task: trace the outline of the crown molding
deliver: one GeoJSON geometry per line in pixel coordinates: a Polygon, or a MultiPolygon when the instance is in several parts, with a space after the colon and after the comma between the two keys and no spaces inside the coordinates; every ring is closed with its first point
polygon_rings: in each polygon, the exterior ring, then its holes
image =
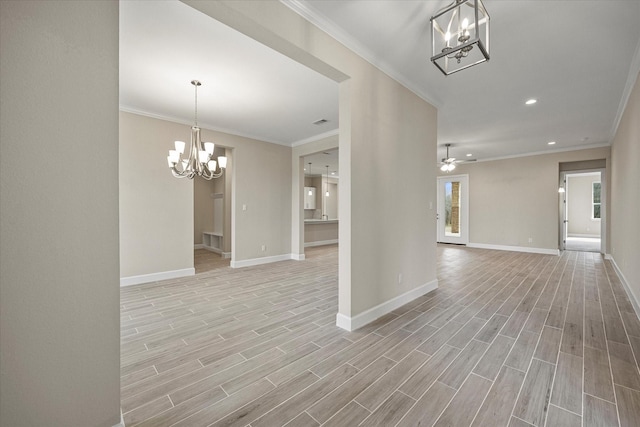
{"type": "Polygon", "coordinates": [[[630,69],[618,108],[610,134],[612,142],[615,137],[619,124],[626,108],[628,101],[636,81],[640,72],[640,39],[636,46],[636,48],[631,63],[630,69]]]}
{"type": "MultiPolygon", "coordinates": [[[[262,137],[245,133],[239,132],[236,130],[222,128],[205,123],[199,122],[198,126],[203,129],[219,132],[241,137],[283,146],[291,147],[291,144],[280,141],[266,139],[262,137]]],[[[168,121],[175,123],[193,126],[193,121],[189,121],[176,117],[161,115],[137,109],[122,104],[118,106],[120,111],[139,115],[151,118],[168,121]]]]}
{"type": "Polygon", "coordinates": [[[329,137],[338,135],[339,133],[339,129],[335,129],[316,135],[297,141],[291,144],[291,147],[296,147],[300,146],[321,140],[329,137]]]}
{"type": "MultiPolygon", "coordinates": [[[[495,157],[483,159],[477,159],[476,163],[491,161],[512,159],[514,158],[529,157],[533,156],[550,154],[573,151],[578,151],[582,150],[599,148],[612,146],[610,142],[602,142],[604,143],[599,143],[587,145],[583,145],[542,151],[530,152],[512,155],[495,157]]],[[[471,164],[470,162],[465,164],[471,164]]]]}
{"type": "Polygon", "coordinates": [[[299,0],[280,0],[280,2],[299,15],[332,37],[375,67],[428,103],[437,108],[441,108],[444,105],[432,95],[414,83],[402,73],[377,56],[370,50],[357,40],[334,23],[323,16],[315,9],[299,0]]]}

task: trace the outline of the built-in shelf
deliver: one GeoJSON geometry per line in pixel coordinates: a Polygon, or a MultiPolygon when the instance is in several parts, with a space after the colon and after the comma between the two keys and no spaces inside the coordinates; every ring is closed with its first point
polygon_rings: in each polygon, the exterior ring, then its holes
{"type": "Polygon", "coordinates": [[[214,232],[208,232],[204,231],[203,234],[203,248],[216,253],[221,254],[223,249],[223,237],[222,233],[214,232]]]}

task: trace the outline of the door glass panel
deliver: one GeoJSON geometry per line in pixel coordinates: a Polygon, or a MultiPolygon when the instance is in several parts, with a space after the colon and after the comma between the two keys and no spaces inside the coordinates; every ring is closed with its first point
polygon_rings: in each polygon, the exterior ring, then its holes
{"type": "Polygon", "coordinates": [[[445,214],[446,218],[445,229],[445,236],[449,236],[460,237],[461,233],[460,226],[461,226],[460,213],[460,203],[461,183],[457,181],[445,182],[445,214]]]}

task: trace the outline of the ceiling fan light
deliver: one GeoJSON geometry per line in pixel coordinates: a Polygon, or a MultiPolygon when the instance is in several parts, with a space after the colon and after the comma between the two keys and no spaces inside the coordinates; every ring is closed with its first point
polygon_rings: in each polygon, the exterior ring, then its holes
{"type": "Polygon", "coordinates": [[[456,166],[454,165],[456,164],[450,163],[448,166],[448,171],[450,171],[454,170],[456,166]]]}
{"type": "Polygon", "coordinates": [[[448,166],[447,164],[443,164],[440,169],[441,171],[446,172],[448,171],[448,166]]]}

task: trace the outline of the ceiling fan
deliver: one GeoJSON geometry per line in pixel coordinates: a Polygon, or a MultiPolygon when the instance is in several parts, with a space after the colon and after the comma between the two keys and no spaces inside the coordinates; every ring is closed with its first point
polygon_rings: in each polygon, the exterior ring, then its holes
{"type": "Polygon", "coordinates": [[[450,157],[449,152],[450,143],[445,144],[446,150],[446,157],[441,159],[440,170],[444,172],[450,172],[455,169],[455,165],[458,163],[462,163],[473,162],[477,160],[477,159],[456,160],[454,157],[450,157]]]}

